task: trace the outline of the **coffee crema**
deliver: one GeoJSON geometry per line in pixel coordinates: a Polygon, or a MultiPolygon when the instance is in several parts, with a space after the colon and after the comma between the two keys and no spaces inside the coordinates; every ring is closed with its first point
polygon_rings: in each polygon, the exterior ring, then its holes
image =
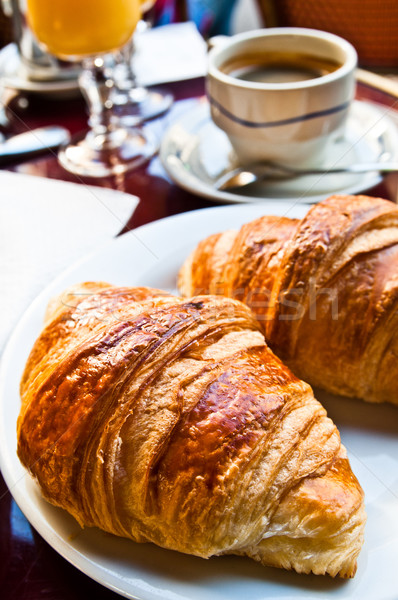
{"type": "Polygon", "coordinates": [[[319,57],[314,55],[296,52],[273,52],[251,53],[243,54],[232,58],[223,63],[220,70],[231,76],[244,81],[259,83],[286,83],[309,80],[321,77],[335,71],[341,67],[342,63],[329,58],[319,57]]]}

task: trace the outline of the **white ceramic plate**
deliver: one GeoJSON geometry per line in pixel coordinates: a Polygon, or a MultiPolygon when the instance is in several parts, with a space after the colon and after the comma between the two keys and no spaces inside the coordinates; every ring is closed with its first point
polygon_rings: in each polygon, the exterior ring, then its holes
{"type": "MultiPolygon", "coordinates": [[[[212,122],[207,101],[203,100],[171,126],[163,138],[160,153],[161,160],[170,177],[180,186],[193,193],[220,202],[237,203],[298,198],[310,203],[318,202],[332,193],[357,193],[371,188],[382,180],[379,173],[310,176],[283,181],[264,182],[253,184],[235,193],[215,190],[214,182],[222,175],[231,169],[237,167],[238,163],[226,134],[212,122]]],[[[360,162],[398,159],[398,129],[389,116],[398,118],[398,114],[390,109],[361,101],[355,101],[350,112],[344,137],[337,138],[330,145],[327,156],[321,167],[330,168],[360,162]]]]}
{"type": "Polygon", "coordinates": [[[67,271],[37,298],[19,324],[4,354],[0,379],[0,465],[6,481],[18,504],[34,528],[66,559],[95,580],[129,598],[140,600],[244,600],[283,599],[328,600],[333,599],[396,600],[398,585],[396,562],[398,552],[398,409],[391,406],[375,406],[356,401],[318,395],[339,427],[343,441],[347,447],[352,466],[365,491],[368,516],[365,545],[360,555],[357,574],[353,580],[345,581],[318,576],[304,576],[282,570],[263,567],[249,559],[238,557],[222,557],[205,560],[162,549],[150,544],[138,544],[93,529],[81,530],[72,517],[42,500],[36,485],[21,466],[16,455],[16,440],[15,425],[19,408],[18,386],[23,367],[34,340],[41,329],[43,315],[48,299],[71,284],[86,280],[106,280],[115,284],[155,286],[170,290],[174,289],[178,269],[188,253],[201,238],[213,232],[235,227],[262,214],[280,214],[301,217],[308,207],[267,203],[261,205],[218,207],[184,214],[150,224],[118,238],[67,271]]]}

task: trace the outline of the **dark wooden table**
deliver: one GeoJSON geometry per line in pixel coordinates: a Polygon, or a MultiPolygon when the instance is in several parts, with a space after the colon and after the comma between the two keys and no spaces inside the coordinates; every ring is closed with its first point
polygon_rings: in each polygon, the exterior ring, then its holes
{"type": "MultiPolygon", "coordinates": [[[[44,599],[49,600],[110,599],[118,596],[95,582],[72,566],[55,552],[35,531],[18,508],[0,475],[0,597],[4,600],[33,600],[44,599]]],[[[70,175],[59,166],[55,155],[50,155],[9,168],[14,171],[44,177],[99,185],[117,189],[137,195],[140,199],[139,205],[121,230],[121,234],[140,225],[177,213],[216,205],[183,190],[172,183],[163,169],[157,156],[148,165],[123,177],[100,180],[85,180],[70,175]]],[[[80,97],[66,100],[44,98],[39,95],[14,94],[9,100],[10,132],[14,133],[42,125],[58,123],[67,127],[72,134],[86,127],[86,116],[84,104],[80,97]]],[[[189,109],[195,99],[204,95],[204,79],[195,79],[166,86],[175,95],[175,104],[170,112],[149,125],[160,134],[185,110],[189,109]]],[[[362,85],[358,85],[357,98],[376,102],[398,111],[398,99],[362,85]]],[[[376,187],[366,192],[370,195],[385,197],[397,202],[398,176],[390,175],[376,187]]]]}

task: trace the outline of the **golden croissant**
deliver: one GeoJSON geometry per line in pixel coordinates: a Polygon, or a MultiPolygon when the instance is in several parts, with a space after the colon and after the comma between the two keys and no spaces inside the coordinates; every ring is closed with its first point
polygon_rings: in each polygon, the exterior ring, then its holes
{"type": "Polygon", "coordinates": [[[298,376],[313,385],[334,393],[375,402],[389,401],[398,405],[398,207],[389,201],[363,196],[343,196],[334,196],[312,207],[302,220],[265,216],[246,224],[238,231],[229,231],[211,236],[201,242],[186,261],[179,274],[179,287],[184,296],[199,293],[223,294],[246,302],[256,314],[269,346],[298,376]]]}
{"type": "Polygon", "coordinates": [[[96,526],[117,535],[206,558],[222,554],[247,555],[265,564],[308,573],[353,576],[362,542],[365,518],[363,492],[352,472],[337,430],[307,384],[295,377],[268,348],[254,316],[244,304],[229,298],[200,296],[186,300],[147,288],[117,288],[104,283],[86,283],[69,290],[49,306],[45,326],[30,354],[21,383],[22,406],[18,422],[18,456],[37,480],[46,499],[70,512],[82,526],[96,526]]]}

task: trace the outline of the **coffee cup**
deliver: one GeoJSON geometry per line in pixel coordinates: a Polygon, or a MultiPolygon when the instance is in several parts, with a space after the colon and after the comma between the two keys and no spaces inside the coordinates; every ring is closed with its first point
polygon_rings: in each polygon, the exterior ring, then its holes
{"type": "Polygon", "coordinates": [[[255,30],[236,35],[217,45],[210,51],[206,87],[212,118],[215,124],[226,133],[241,164],[273,160],[291,165],[317,165],[323,160],[329,144],[337,137],[343,134],[349,110],[355,91],[355,70],[357,63],[357,55],[353,46],[345,40],[333,34],[317,30],[284,27],[255,30]]]}

